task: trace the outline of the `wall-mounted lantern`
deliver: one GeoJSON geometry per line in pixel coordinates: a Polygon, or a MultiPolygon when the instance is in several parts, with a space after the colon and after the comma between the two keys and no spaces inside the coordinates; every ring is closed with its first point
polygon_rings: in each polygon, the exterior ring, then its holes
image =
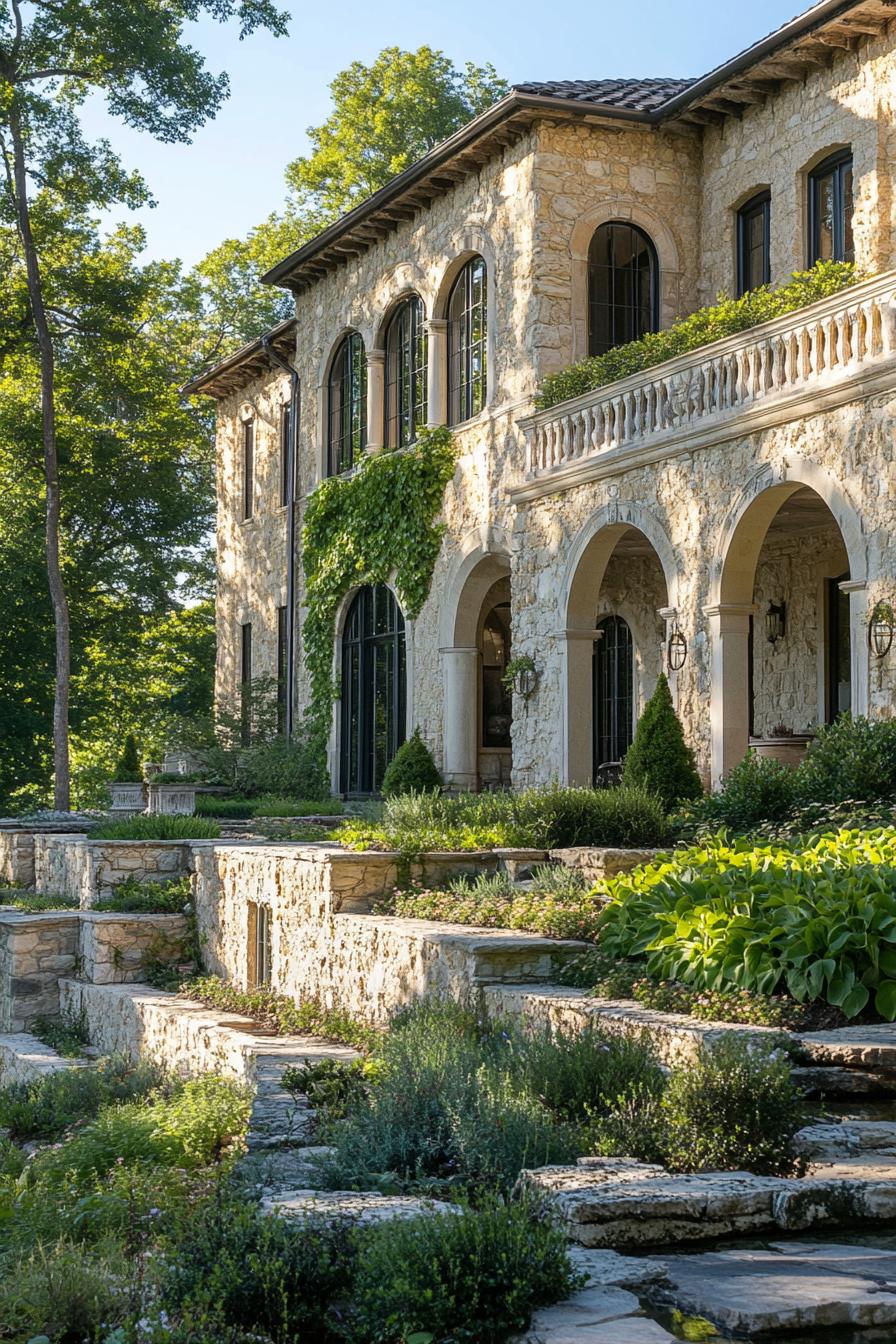
{"type": "Polygon", "coordinates": [[[688,646],[686,638],[676,624],[669,637],[667,648],[667,658],[669,670],[676,673],[684,666],[688,652],[688,646]]]}
{"type": "Polygon", "coordinates": [[[874,607],[869,624],[869,643],[872,651],[877,659],[882,659],[888,654],[893,643],[895,626],[893,610],[889,603],[879,601],[874,607]]]}
{"type": "Polygon", "coordinates": [[[503,684],[518,696],[527,701],[536,689],[538,681],[538,673],[533,659],[527,655],[522,655],[509,661],[502,677],[503,684]]]}
{"type": "Polygon", "coordinates": [[[768,642],[773,645],[786,636],[786,604],[783,600],[779,603],[769,603],[765,618],[766,635],[768,642]]]}

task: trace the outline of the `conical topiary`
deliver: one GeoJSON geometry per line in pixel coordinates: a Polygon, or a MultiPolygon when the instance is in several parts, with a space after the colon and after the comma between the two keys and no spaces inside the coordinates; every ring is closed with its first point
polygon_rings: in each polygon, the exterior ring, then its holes
{"type": "Polygon", "coordinates": [[[116,765],[115,782],[142,782],[143,776],[137,743],[134,735],[129,733],[125,736],[124,747],[116,765]]]}
{"type": "Polygon", "coordinates": [[[675,712],[666,676],[661,674],[654,692],[639,720],[633,742],[624,759],[623,780],[624,784],[638,784],[657,794],[669,810],[681,802],[702,797],[703,790],[692,750],[685,742],[682,727],[675,712]]]}
{"type": "Polygon", "coordinates": [[[381,790],[383,797],[390,797],[413,792],[417,793],[441,789],[442,778],[435,764],[432,754],[422,739],[417,727],[411,737],[400,747],[385,773],[381,790]]]}

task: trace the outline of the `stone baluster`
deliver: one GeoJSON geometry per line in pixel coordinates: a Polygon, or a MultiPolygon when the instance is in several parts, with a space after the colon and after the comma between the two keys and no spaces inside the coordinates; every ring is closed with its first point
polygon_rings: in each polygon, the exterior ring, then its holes
{"type": "Polygon", "coordinates": [[[896,350],[896,292],[889,295],[880,301],[881,340],[884,353],[891,354],[896,350]]]}

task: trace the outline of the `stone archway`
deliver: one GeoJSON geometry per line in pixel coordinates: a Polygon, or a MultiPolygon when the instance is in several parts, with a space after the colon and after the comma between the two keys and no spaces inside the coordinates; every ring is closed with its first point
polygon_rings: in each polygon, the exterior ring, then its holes
{"type": "MultiPolygon", "coordinates": [[[[444,745],[443,774],[446,785],[456,789],[479,789],[482,779],[482,637],[487,603],[510,598],[510,555],[504,548],[483,546],[477,537],[463,555],[453,575],[444,609],[442,628],[443,704],[444,745]]],[[[501,768],[501,778],[509,772],[509,761],[507,768],[501,768]]]]}
{"type": "MultiPolygon", "coordinates": [[[[711,573],[710,602],[704,610],[710,627],[712,656],[711,707],[712,782],[716,786],[744,756],[749,748],[755,662],[750,622],[758,615],[753,595],[760,555],[769,537],[787,511],[797,515],[800,506],[813,507],[818,518],[827,518],[841,544],[849,579],[838,585],[849,600],[850,709],[854,716],[868,712],[868,654],[864,634],[867,549],[859,517],[842,486],[817,464],[794,458],[777,471],[768,466],[757,472],[736,500],[724,524],[711,573]]],[[[823,613],[816,613],[818,643],[823,642],[823,613]]],[[[793,544],[798,544],[798,528],[791,528],[793,544]]]]}
{"type": "Polygon", "coordinates": [[[589,785],[595,776],[595,714],[593,664],[598,615],[604,616],[615,610],[634,631],[636,651],[636,680],[632,699],[637,711],[652,690],[660,667],[659,651],[662,640],[660,613],[675,607],[677,588],[677,566],[674,550],[665,530],[647,510],[635,503],[617,503],[599,510],[579,533],[571,549],[564,588],[566,594],[564,639],[565,645],[563,778],[570,784],[589,785]],[[627,569],[628,577],[608,606],[601,598],[605,581],[614,566],[627,569]],[[632,575],[640,567],[645,572],[632,580],[632,575]]]}

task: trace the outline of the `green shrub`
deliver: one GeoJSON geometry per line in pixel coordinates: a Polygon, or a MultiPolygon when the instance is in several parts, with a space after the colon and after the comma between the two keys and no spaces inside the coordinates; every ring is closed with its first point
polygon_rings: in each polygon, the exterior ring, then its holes
{"type": "Polygon", "coordinates": [[[245,1015],[282,1034],[317,1035],[368,1050],[379,1034],[338,1009],[328,1009],[315,999],[298,1002],[267,987],[245,992],[216,976],[200,976],[185,982],[182,987],[183,992],[209,1006],[245,1015]]]}
{"type": "Polygon", "coordinates": [[[165,1308],[178,1319],[204,1325],[209,1342],[231,1337],[222,1331],[238,1327],[241,1339],[262,1338],[277,1344],[293,1344],[305,1340],[323,1343],[341,1338],[333,1303],[348,1293],[354,1254],[354,1230],[348,1222],[323,1223],[284,1219],[263,1214],[257,1207],[220,1191],[185,1221],[167,1249],[160,1291],[165,1308]]]}
{"type": "Polygon", "coordinates": [[[103,822],[91,831],[91,840],[170,840],[212,839],[220,837],[220,826],[213,819],[163,814],[151,814],[115,821],[103,822]]]}
{"type": "Polygon", "coordinates": [[[78,1058],[84,1055],[84,1046],[90,1043],[84,1019],[73,1018],[58,1020],[40,1016],[31,1023],[31,1034],[65,1058],[78,1058]]]}
{"type": "Polygon", "coordinates": [[[862,278],[852,263],[828,261],[818,263],[809,271],[795,272],[788,283],[776,289],[764,286],[734,300],[720,295],[717,302],[673,323],[671,327],[581,361],[545,379],[536,402],[539,408],[547,408],[658,364],[727,336],[752,328],[777,316],[796,310],[853,284],[862,278]]]}
{"type": "Polygon", "coordinates": [[[655,980],[676,980],[711,990],[738,987],[767,996],[784,987],[798,1002],[821,999],[855,1018],[871,1001],[878,1014],[890,1021],[896,1016],[896,828],[872,832],[845,832],[793,847],[714,838],[654,865],[606,881],[609,903],[600,920],[600,949],[609,959],[644,958],[647,976],[655,980]]]}
{"type": "Polygon", "coordinates": [[[325,1058],[299,1066],[287,1066],[281,1076],[281,1086],[298,1097],[305,1097],[315,1112],[318,1129],[344,1117],[352,1106],[359,1104],[368,1094],[369,1061],[329,1059],[325,1058]]]}
{"type": "Polygon", "coordinates": [[[123,749],[115,767],[114,782],[143,782],[143,772],[135,736],[130,733],[125,736],[123,749]]]}
{"type": "Polygon", "coordinates": [[[328,795],[317,799],[281,797],[274,795],[264,795],[253,801],[253,816],[257,818],[271,818],[313,816],[335,817],[341,815],[344,809],[341,800],[328,795]]]}
{"type": "Polygon", "coordinates": [[[896,798],[896,719],[870,720],[843,715],[833,725],[822,727],[796,772],[796,794],[801,803],[840,804],[847,800],[895,802],[896,798]]]}
{"type": "Polygon", "coordinates": [[[43,1337],[55,1344],[76,1344],[97,1339],[97,1328],[102,1321],[104,1340],[128,1316],[133,1297],[128,1280],[129,1262],[121,1243],[112,1243],[87,1252],[84,1247],[62,1240],[53,1245],[39,1244],[8,1258],[0,1275],[0,1338],[25,1342],[43,1337]]]}
{"type": "Polygon", "coordinates": [[[527,1091],[543,1103],[554,1115],[566,1120],[579,1121],[585,1116],[610,1109],[620,1095],[636,1090],[657,1093],[663,1088],[663,1073],[645,1035],[622,1039],[590,1026],[577,1035],[554,1031],[536,1032],[527,1040],[523,1053],[522,1075],[527,1091]]]}
{"type": "Polygon", "coordinates": [[[655,690],[639,719],[632,744],[625,756],[623,771],[623,785],[638,787],[659,797],[665,808],[669,809],[681,802],[702,797],[703,790],[692,749],[685,743],[682,727],[675,711],[666,677],[661,673],[655,690]]]}
{"type": "Polygon", "coordinates": [[[249,820],[254,814],[254,804],[251,800],[244,798],[226,798],[215,794],[197,793],[195,801],[195,810],[194,815],[198,817],[209,817],[224,820],[249,820]]]}
{"type": "Polygon", "coordinates": [[[435,764],[431,751],[423,740],[418,727],[399,749],[387,768],[382,781],[382,795],[387,798],[405,794],[421,793],[441,789],[442,777],[435,764]]]}
{"type": "Polygon", "coordinates": [[[466,851],[499,847],[544,849],[577,846],[646,847],[664,844],[672,832],[659,800],[639,787],[623,787],[616,789],[556,788],[530,789],[518,792],[446,795],[435,792],[400,795],[386,799],[380,818],[362,818],[344,823],[336,836],[351,848],[394,849],[410,857],[431,851],[466,851]]]}
{"type": "Polygon", "coordinates": [[[12,1138],[19,1142],[38,1140],[56,1141],[74,1124],[96,1116],[102,1107],[144,1098],[162,1088],[166,1081],[163,1070],[146,1060],[135,1065],[121,1058],[101,1059],[94,1068],[60,1071],[30,1082],[13,1085],[0,1090],[0,1127],[8,1129],[12,1138]]]}
{"type": "Polygon", "coordinates": [[[791,814],[796,798],[797,771],[774,759],[760,756],[752,749],[726,776],[719,791],[701,800],[685,817],[686,822],[728,828],[733,834],[745,834],[766,823],[780,823],[791,814]]]}
{"type": "Polygon", "coordinates": [[[330,780],[317,753],[303,743],[289,742],[284,738],[279,737],[248,747],[240,753],[237,770],[238,787],[249,797],[268,795],[309,799],[330,797],[330,780]]]}
{"type": "Polygon", "coordinates": [[[153,882],[140,882],[133,878],[129,878],[115,887],[113,894],[96,901],[92,908],[100,912],[136,913],[181,914],[193,899],[190,878],[186,876],[176,880],[153,882]]]}
{"type": "Polygon", "coordinates": [[[481,1208],[452,1215],[424,1218],[375,1228],[363,1238],[355,1267],[352,1312],[349,1319],[349,1337],[361,1344],[391,1344],[420,1335],[421,1340],[462,1340],[474,1344],[491,1344],[527,1327],[533,1310],[569,1296],[582,1283],[569,1262],[565,1229],[539,1215],[528,1203],[490,1202],[481,1208]]]}
{"type": "Polygon", "coordinates": [[[794,1147],[794,1135],[809,1120],[804,1095],[792,1080],[789,1060],[784,1052],[730,1033],[702,1051],[696,1060],[673,1071],[664,1092],[634,1090],[620,1099],[614,1110],[596,1122],[593,1139],[596,1151],[603,1155],[623,1155],[660,1163],[672,1171],[747,1170],[760,1175],[787,1176],[798,1174],[805,1168],[794,1147]]]}

